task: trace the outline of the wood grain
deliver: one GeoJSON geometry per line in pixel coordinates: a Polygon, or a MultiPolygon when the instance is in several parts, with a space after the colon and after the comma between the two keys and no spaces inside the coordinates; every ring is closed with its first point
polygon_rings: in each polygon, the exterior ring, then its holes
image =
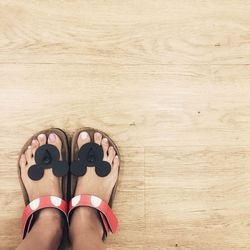
{"type": "Polygon", "coordinates": [[[159,249],[200,249],[204,250],[221,249],[248,249],[250,231],[248,218],[250,206],[249,200],[250,196],[249,171],[249,147],[169,147],[160,148],[146,148],[145,155],[145,187],[146,191],[145,195],[147,244],[152,250],[159,249]]]}
{"type": "Polygon", "coordinates": [[[202,0],[176,1],[172,0],[136,1],[131,0],[123,1],[102,1],[98,0],[88,1],[75,0],[71,1],[60,0],[55,1],[45,0],[41,2],[34,0],[13,1],[1,0],[0,5],[0,62],[67,63],[100,64],[212,64],[250,64],[250,31],[249,22],[250,2],[242,0],[219,1],[215,0],[202,0]]]}
{"type": "Polygon", "coordinates": [[[151,1],[82,1],[78,0],[70,1],[4,1],[0,1],[0,109],[1,113],[0,134],[0,249],[13,250],[20,241],[20,219],[24,206],[16,170],[16,162],[19,151],[30,135],[44,128],[60,127],[72,134],[75,129],[84,126],[96,127],[107,132],[119,146],[122,157],[122,169],[114,209],[120,219],[120,232],[108,238],[106,247],[110,250],[140,249],[155,250],[242,250],[249,249],[250,239],[249,214],[250,206],[249,162],[250,130],[250,45],[249,41],[250,5],[247,1],[234,0],[224,1],[165,1],[161,0],[151,1]]]}

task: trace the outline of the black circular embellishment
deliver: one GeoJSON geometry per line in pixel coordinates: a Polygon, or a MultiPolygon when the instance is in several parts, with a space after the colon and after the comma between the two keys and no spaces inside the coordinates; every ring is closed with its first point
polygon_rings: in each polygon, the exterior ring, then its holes
{"type": "Polygon", "coordinates": [[[44,170],[41,166],[35,165],[34,165],[30,167],[28,171],[28,175],[30,178],[31,179],[36,181],[37,180],[38,180],[42,178],[44,174],[44,170]]]}
{"type": "Polygon", "coordinates": [[[102,161],[103,157],[103,151],[101,146],[95,143],[87,143],[81,147],[79,151],[78,156],[80,160],[80,161],[84,161],[88,162],[88,166],[93,166],[93,163],[96,161],[102,161]]]}
{"type": "Polygon", "coordinates": [[[57,148],[53,145],[49,144],[45,144],[45,145],[40,146],[37,150],[35,154],[35,160],[36,164],[30,167],[28,171],[28,176],[33,180],[39,180],[43,177],[44,173],[44,170],[47,169],[52,168],[53,174],[56,176],[60,177],[64,176],[68,173],[69,169],[68,163],[65,161],[59,161],[60,155],[60,154],[57,148]]]}
{"type": "Polygon", "coordinates": [[[71,163],[70,167],[70,171],[73,175],[77,176],[81,176],[85,175],[85,174],[87,170],[87,166],[86,164],[79,161],[75,161],[71,163]]]}
{"type": "Polygon", "coordinates": [[[40,146],[37,150],[35,156],[35,160],[37,164],[46,166],[46,168],[49,168],[49,165],[53,164],[53,162],[58,161],[60,156],[60,154],[57,148],[53,145],[49,144],[47,144],[40,146]]]}
{"type": "Polygon", "coordinates": [[[73,175],[78,176],[84,176],[87,170],[87,167],[95,167],[95,171],[98,176],[103,177],[107,176],[109,174],[111,170],[111,166],[108,162],[104,161],[103,160],[103,153],[102,146],[99,145],[91,142],[84,145],[80,148],[78,155],[79,160],[77,160],[71,163],[70,170],[73,175]]]}
{"type": "Polygon", "coordinates": [[[61,177],[67,174],[69,169],[68,163],[65,161],[58,161],[54,163],[53,166],[52,170],[54,175],[58,177],[61,177]]]}
{"type": "Polygon", "coordinates": [[[95,171],[98,176],[103,177],[107,176],[110,172],[111,170],[111,166],[109,162],[105,161],[99,161],[101,162],[96,162],[96,164],[95,171]]]}

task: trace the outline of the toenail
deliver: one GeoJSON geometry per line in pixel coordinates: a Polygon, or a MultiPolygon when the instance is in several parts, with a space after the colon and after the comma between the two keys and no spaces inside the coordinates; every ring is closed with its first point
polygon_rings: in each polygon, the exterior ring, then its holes
{"type": "Polygon", "coordinates": [[[32,144],[36,145],[37,144],[37,140],[32,140],[32,144]]]}
{"type": "Polygon", "coordinates": [[[100,138],[101,136],[102,135],[98,132],[96,132],[96,137],[100,138]]]}
{"type": "Polygon", "coordinates": [[[29,145],[28,148],[29,149],[32,147],[29,145]]]}
{"type": "Polygon", "coordinates": [[[109,141],[107,140],[109,139],[105,138],[103,140],[105,143],[109,141]]]}
{"type": "Polygon", "coordinates": [[[49,136],[50,141],[54,142],[56,139],[56,135],[53,133],[52,132],[49,136]]]}
{"type": "Polygon", "coordinates": [[[111,152],[113,149],[112,145],[109,149],[111,152]]]}
{"type": "Polygon", "coordinates": [[[118,159],[118,155],[117,155],[114,157],[118,159]]]}
{"type": "Polygon", "coordinates": [[[40,134],[39,133],[38,138],[42,139],[46,136],[44,134],[40,134]]]}
{"type": "Polygon", "coordinates": [[[80,133],[80,135],[81,139],[86,139],[88,137],[88,133],[84,131],[80,133]]]}

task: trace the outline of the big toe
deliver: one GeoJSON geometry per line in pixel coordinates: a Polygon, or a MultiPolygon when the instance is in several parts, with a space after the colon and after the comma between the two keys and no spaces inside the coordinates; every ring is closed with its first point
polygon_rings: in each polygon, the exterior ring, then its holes
{"type": "Polygon", "coordinates": [[[61,151],[62,143],[59,137],[54,133],[50,133],[48,139],[48,144],[54,145],[59,151],[61,156],[61,151]]]}
{"type": "Polygon", "coordinates": [[[85,131],[83,131],[79,134],[78,141],[78,147],[81,148],[82,146],[83,145],[90,142],[90,138],[89,134],[85,131]]]}

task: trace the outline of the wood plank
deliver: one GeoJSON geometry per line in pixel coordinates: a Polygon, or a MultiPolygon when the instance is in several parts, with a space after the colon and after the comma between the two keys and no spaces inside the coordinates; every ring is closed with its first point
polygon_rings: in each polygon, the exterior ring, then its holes
{"type": "Polygon", "coordinates": [[[146,245],[149,250],[169,249],[192,249],[207,250],[220,249],[224,250],[247,249],[250,243],[249,213],[250,205],[249,201],[250,197],[249,170],[249,147],[172,147],[156,148],[147,147],[145,150],[145,172],[146,226],[147,238],[146,245]]]}
{"type": "Polygon", "coordinates": [[[226,145],[250,145],[250,129],[249,125],[250,115],[249,99],[250,95],[250,66],[241,66],[234,69],[235,66],[211,68],[207,66],[186,65],[182,66],[169,65],[163,66],[108,66],[100,65],[94,67],[90,65],[49,65],[45,64],[37,65],[32,64],[18,65],[0,65],[0,93],[2,117],[0,149],[4,149],[8,145],[15,155],[22,144],[30,134],[47,127],[61,127],[71,132],[76,128],[86,125],[97,127],[106,131],[115,138],[121,148],[131,146],[151,146],[226,145]],[[16,136],[5,136],[11,133],[16,136]],[[18,147],[12,146],[18,143],[18,147]]]}
{"type": "Polygon", "coordinates": [[[226,1],[208,0],[198,1],[194,0],[177,2],[173,0],[167,1],[163,0],[123,1],[84,1],[78,0],[70,1],[51,1],[47,0],[40,2],[34,0],[14,1],[1,0],[0,5],[0,63],[25,63],[29,62],[38,63],[70,63],[95,64],[185,64],[250,64],[249,22],[250,2],[241,0],[230,0],[226,1]]]}

